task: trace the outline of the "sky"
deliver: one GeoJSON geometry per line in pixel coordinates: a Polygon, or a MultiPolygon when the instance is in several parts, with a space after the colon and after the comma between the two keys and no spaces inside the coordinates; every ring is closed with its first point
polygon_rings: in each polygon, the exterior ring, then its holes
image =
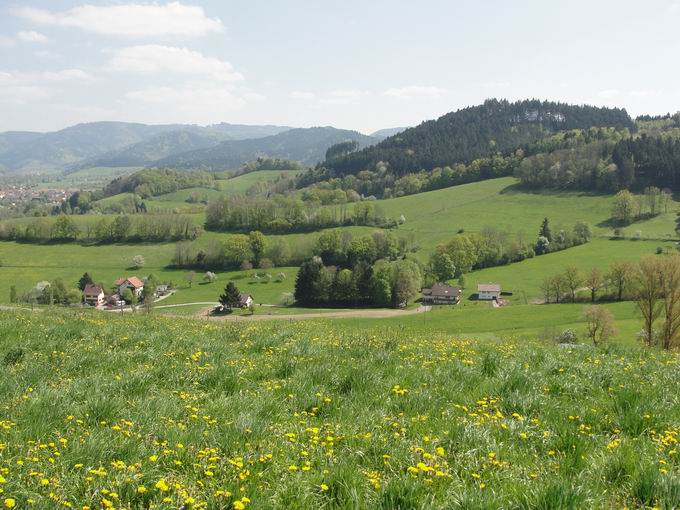
{"type": "Polygon", "coordinates": [[[329,125],[369,133],[384,127],[410,126],[492,97],[512,99],[537,98],[574,103],[624,107],[633,115],[680,111],[680,0],[573,0],[565,3],[540,0],[369,0],[190,0],[149,2],[93,0],[0,0],[0,130],[52,131],[78,123],[107,120],[153,123],[184,123],[205,125],[216,123],[272,124],[302,127],[329,125]]]}

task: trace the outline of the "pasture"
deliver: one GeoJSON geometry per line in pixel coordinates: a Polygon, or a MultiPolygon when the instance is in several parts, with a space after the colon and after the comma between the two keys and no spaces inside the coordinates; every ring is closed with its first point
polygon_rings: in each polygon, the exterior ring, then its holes
{"type": "Polygon", "coordinates": [[[0,379],[0,503],[9,508],[194,508],[201,509],[334,508],[355,509],[478,508],[556,509],[675,508],[680,504],[680,479],[677,450],[680,416],[675,388],[679,363],[678,354],[625,346],[560,348],[552,344],[508,338],[494,341],[396,328],[355,331],[330,322],[238,324],[53,310],[45,313],[0,313],[0,359],[4,376],[0,379]]]}

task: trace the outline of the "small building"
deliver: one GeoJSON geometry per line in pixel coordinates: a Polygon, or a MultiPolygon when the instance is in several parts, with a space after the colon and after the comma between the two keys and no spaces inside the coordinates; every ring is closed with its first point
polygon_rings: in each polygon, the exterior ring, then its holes
{"type": "Polygon", "coordinates": [[[155,290],[155,296],[158,297],[165,296],[169,291],[169,286],[164,284],[160,285],[158,285],[155,290]]]}
{"type": "Polygon", "coordinates": [[[241,293],[240,296],[240,307],[243,308],[247,308],[251,306],[253,304],[253,300],[251,295],[249,294],[241,293]]]}
{"type": "Polygon", "coordinates": [[[477,291],[479,301],[480,300],[494,300],[499,301],[501,293],[501,288],[500,284],[489,283],[487,284],[478,284],[477,291]]]}
{"type": "Polygon", "coordinates": [[[111,307],[119,307],[125,305],[125,303],[118,294],[112,294],[106,298],[106,304],[111,307]]]}
{"type": "Polygon", "coordinates": [[[457,305],[460,301],[462,291],[460,287],[449,285],[445,283],[436,283],[430,288],[426,288],[422,289],[422,304],[435,305],[457,305]]]}
{"type": "Polygon", "coordinates": [[[127,278],[120,278],[116,281],[116,285],[118,289],[119,294],[122,296],[126,289],[130,289],[135,296],[139,297],[143,291],[144,285],[140,279],[135,276],[127,278]]]}
{"type": "Polygon", "coordinates": [[[87,284],[83,291],[84,302],[88,305],[97,307],[103,305],[105,301],[105,296],[104,291],[101,285],[97,284],[87,284]]]}

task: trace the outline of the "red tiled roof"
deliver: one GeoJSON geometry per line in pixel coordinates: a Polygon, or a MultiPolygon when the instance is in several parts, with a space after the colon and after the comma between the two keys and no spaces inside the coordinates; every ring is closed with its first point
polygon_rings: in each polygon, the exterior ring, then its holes
{"type": "Polygon", "coordinates": [[[138,278],[134,276],[126,279],[127,283],[128,281],[132,286],[136,288],[140,288],[144,286],[143,282],[138,278]]]}

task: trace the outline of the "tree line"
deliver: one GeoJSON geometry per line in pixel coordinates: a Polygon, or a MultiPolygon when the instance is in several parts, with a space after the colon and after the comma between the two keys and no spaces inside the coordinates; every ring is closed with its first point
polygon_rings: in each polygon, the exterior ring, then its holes
{"type": "Polygon", "coordinates": [[[194,223],[191,217],[183,215],[145,215],[135,216],[121,215],[113,218],[103,217],[96,221],[77,222],[72,216],[61,215],[55,218],[40,217],[32,219],[24,225],[16,223],[0,223],[0,239],[34,243],[61,242],[86,242],[103,243],[126,242],[160,242],[196,239],[202,233],[202,228],[194,223]]]}
{"type": "Polygon", "coordinates": [[[323,165],[325,178],[340,177],[375,168],[379,162],[387,163],[390,172],[399,177],[411,173],[457,163],[465,163],[480,157],[511,151],[520,146],[537,140],[552,132],[597,126],[635,129],[634,123],[625,110],[572,105],[536,100],[528,100],[511,103],[505,100],[489,99],[482,105],[461,109],[402,132],[368,148],[339,157],[326,160],[323,165]]]}
{"type": "MultiPolygon", "coordinates": [[[[531,143],[522,145],[505,155],[498,153],[488,156],[476,158],[468,163],[455,162],[429,170],[416,171],[400,176],[391,171],[387,163],[380,161],[373,168],[340,177],[329,177],[326,168],[318,167],[298,177],[298,187],[304,187],[303,191],[316,189],[354,191],[359,196],[373,196],[381,198],[397,197],[495,178],[519,174],[521,165],[526,159],[539,154],[543,157],[557,151],[570,153],[581,147],[610,140],[612,144],[621,138],[630,135],[628,129],[602,128],[593,127],[588,129],[577,129],[556,133],[531,143]]],[[[537,162],[530,158],[530,164],[524,164],[529,167],[537,162]]],[[[553,160],[560,160],[557,155],[553,160]]]]}
{"type": "Polygon", "coordinates": [[[403,307],[417,295],[422,285],[422,271],[417,262],[410,259],[391,260],[382,259],[372,264],[366,261],[359,261],[349,268],[332,265],[325,265],[321,257],[317,256],[303,262],[297,274],[295,286],[295,301],[302,306],[341,306],[345,307],[366,306],[380,306],[403,307]]]}
{"type": "MultiPolygon", "coordinates": [[[[589,292],[589,300],[594,302],[600,299],[632,299],[643,320],[643,328],[638,337],[646,346],[659,346],[667,350],[680,347],[680,254],[676,252],[668,255],[649,255],[636,262],[613,262],[605,273],[596,268],[591,269],[587,274],[583,274],[574,266],[568,266],[562,273],[545,279],[542,286],[546,302],[576,301],[578,291],[585,287],[589,292]]],[[[610,335],[613,321],[610,313],[598,306],[586,309],[584,315],[588,324],[588,334],[596,343],[610,335]]]]}
{"type": "Polygon", "coordinates": [[[210,202],[206,210],[206,229],[217,231],[246,231],[257,230],[267,233],[280,233],[305,232],[333,227],[354,225],[388,227],[396,226],[397,220],[387,218],[379,206],[369,201],[356,203],[351,212],[344,206],[322,206],[317,203],[304,201],[291,196],[276,195],[270,198],[242,196],[220,197],[210,202]]]}
{"type": "Polygon", "coordinates": [[[581,221],[570,228],[559,227],[553,233],[548,218],[544,218],[535,241],[530,243],[492,227],[483,228],[479,233],[460,234],[445,243],[440,244],[430,258],[427,275],[431,275],[431,281],[445,281],[476,269],[497,266],[517,262],[540,255],[562,250],[588,242],[592,235],[590,227],[581,221]]]}
{"type": "Polygon", "coordinates": [[[531,188],[569,189],[608,192],[623,190],[641,191],[647,187],[667,188],[676,191],[680,190],[680,139],[672,136],[649,136],[645,133],[638,137],[627,136],[625,132],[614,132],[610,138],[590,143],[574,148],[558,150],[551,153],[541,153],[524,159],[515,171],[515,176],[519,178],[522,185],[531,188]]]}
{"type": "Polygon", "coordinates": [[[314,256],[319,256],[329,265],[348,267],[359,261],[372,263],[381,258],[393,259],[413,250],[412,243],[403,238],[397,238],[393,232],[377,230],[370,235],[355,237],[351,233],[334,230],[328,230],[321,233],[316,240],[299,240],[292,244],[283,238],[271,239],[259,231],[252,231],[248,234],[234,234],[221,241],[198,245],[196,243],[184,242],[177,243],[173,260],[173,265],[180,268],[207,269],[237,269],[248,270],[253,268],[268,269],[272,267],[297,266],[314,256]]]}

